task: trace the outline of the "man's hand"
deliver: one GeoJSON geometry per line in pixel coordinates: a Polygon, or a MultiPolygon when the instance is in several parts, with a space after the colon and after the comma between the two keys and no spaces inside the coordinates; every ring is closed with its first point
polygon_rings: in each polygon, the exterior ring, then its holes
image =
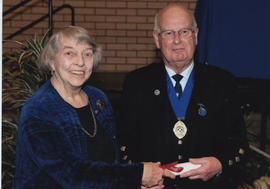
{"type": "Polygon", "coordinates": [[[218,159],[214,157],[205,157],[201,158],[192,158],[188,161],[194,164],[201,164],[201,167],[198,168],[193,170],[188,171],[180,175],[181,178],[183,178],[187,177],[192,180],[199,179],[206,181],[213,177],[214,176],[222,170],[222,165],[218,159]]]}

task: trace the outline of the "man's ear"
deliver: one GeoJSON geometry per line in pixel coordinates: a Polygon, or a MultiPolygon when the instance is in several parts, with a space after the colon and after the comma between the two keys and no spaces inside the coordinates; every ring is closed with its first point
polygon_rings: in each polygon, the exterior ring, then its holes
{"type": "Polygon", "coordinates": [[[197,46],[198,42],[198,34],[199,30],[196,26],[195,31],[195,43],[197,46]]]}
{"type": "Polygon", "coordinates": [[[157,48],[160,49],[159,38],[159,33],[157,31],[153,31],[153,37],[157,48]]]}

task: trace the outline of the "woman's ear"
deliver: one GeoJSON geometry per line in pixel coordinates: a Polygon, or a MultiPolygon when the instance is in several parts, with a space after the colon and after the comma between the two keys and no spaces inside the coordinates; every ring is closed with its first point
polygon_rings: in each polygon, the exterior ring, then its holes
{"type": "Polygon", "coordinates": [[[55,72],[55,61],[53,60],[51,61],[50,62],[50,68],[51,74],[52,76],[55,72]]]}

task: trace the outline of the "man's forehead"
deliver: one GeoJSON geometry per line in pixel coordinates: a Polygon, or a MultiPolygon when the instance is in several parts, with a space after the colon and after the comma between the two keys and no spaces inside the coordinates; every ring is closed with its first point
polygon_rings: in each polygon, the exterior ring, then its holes
{"type": "Polygon", "coordinates": [[[193,24],[193,19],[191,14],[186,10],[180,7],[170,7],[160,14],[158,18],[159,24],[161,27],[167,25],[182,25],[187,27],[188,26],[192,26],[193,24]]]}

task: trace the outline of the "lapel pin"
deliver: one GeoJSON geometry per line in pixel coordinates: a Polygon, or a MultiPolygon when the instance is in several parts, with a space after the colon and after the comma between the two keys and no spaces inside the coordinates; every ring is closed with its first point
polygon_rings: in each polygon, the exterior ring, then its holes
{"type": "Polygon", "coordinates": [[[155,89],[154,91],[154,95],[158,96],[159,94],[160,96],[160,90],[159,89],[155,89]]]}
{"type": "Polygon", "coordinates": [[[205,105],[204,105],[200,103],[199,102],[198,107],[199,105],[198,114],[203,117],[207,115],[207,110],[205,109],[205,105]]]}

